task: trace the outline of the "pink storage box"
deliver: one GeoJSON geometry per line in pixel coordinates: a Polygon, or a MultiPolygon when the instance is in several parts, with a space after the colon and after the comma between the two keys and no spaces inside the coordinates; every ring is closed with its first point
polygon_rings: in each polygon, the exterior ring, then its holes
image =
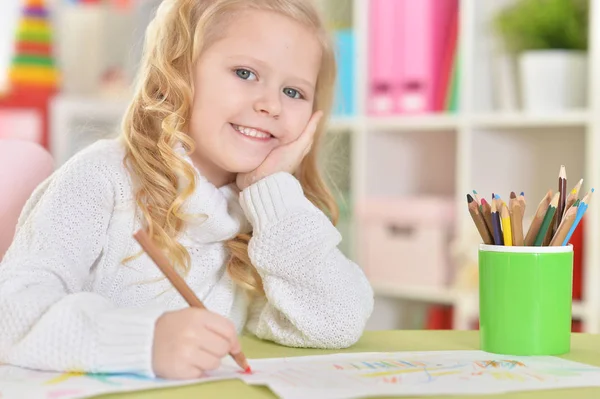
{"type": "Polygon", "coordinates": [[[371,199],[357,206],[357,215],[359,223],[359,263],[364,269],[369,280],[374,283],[378,282],[400,286],[447,287],[451,281],[453,273],[450,261],[449,246],[453,229],[455,206],[453,199],[432,197],[416,197],[414,198],[382,199],[371,199]]]}

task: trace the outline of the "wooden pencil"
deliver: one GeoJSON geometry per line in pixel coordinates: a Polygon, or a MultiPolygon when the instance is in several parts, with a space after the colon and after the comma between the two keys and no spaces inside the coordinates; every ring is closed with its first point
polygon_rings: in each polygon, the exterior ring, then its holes
{"type": "Polygon", "coordinates": [[[473,194],[473,197],[478,207],[482,206],[481,205],[481,200],[476,190],[472,190],[473,194]]]}
{"type": "Polygon", "coordinates": [[[562,246],[565,239],[576,218],[578,207],[574,205],[569,208],[565,214],[557,231],[554,235],[549,245],[550,246],[562,246]]]}
{"type": "Polygon", "coordinates": [[[467,194],[468,209],[480,235],[484,243],[490,245],[494,243],[491,233],[488,229],[485,223],[484,218],[478,207],[476,202],[473,197],[469,194],[467,194]]]}
{"type": "Polygon", "coordinates": [[[584,179],[580,179],[578,183],[575,186],[570,192],[566,199],[566,201],[564,213],[566,214],[566,213],[571,206],[575,203],[578,198],[581,187],[584,179]]]}
{"type": "Polygon", "coordinates": [[[501,211],[501,216],[503,236],[504,246],[513,246],[513,241],[511,227],[511,223],[509,211],[506,203],[503,203],[501,211]]]}
{"type": "Polygon", "coordinates": [[[523,191],[522,191],[519,196],[518,198],[521,203],[522,203],[522,207],[525,208],[526,202],[525,196],[523,191]]]}
{"type": "Polygon", "coordinates": [[[522,215],[521,216],[522,219],[524,219],[524,216],[526,208],[526,201],[525,196],[523,190],[518,197],[519,203],[520,201],[522,215]]]}
{"type": "Polygon", "coordinates": [[[560,192],[554,193],[554,195],[547,209],[541,226],[534,242],[534,246],[542,246],[546,237],[548,230],[552,228],[552,222],[557,211],[557,207],[559,203],[560,197],[560,192]]]}
{"type": "Polygon", "coordinates": [[[481,200],[481,212],[482,214],[487,227],[491,234],[492,232],[493,234],[493,226],[491,214],[491,207],[489,203],[483,198],[481,200]]]}
{"type": "Polygon", "coordinates": [[[523,217],[522,204],[520,200],[515,200],[509,208],[510,217],[511,223],[511,227],[513,242],[514,246],[524,246],[523,227],[523,217]]]}
{"type": "Polygon", "coordinates": [[[491,207],[491,211],[493,230],[494,241],[495,245],[504,245],[501,226],[500,221],[499,215],[497,211],[496,205],[496,201],[492,201],[491,207]]]}
{"type": "Polygon", "coordinates": [[[545,215],[549,205],[552,198],[552,190],[549,190],[541,201],[538,205],[535,215],[526,235],[524,242],[525,246],[533,246],[535,240],[543,221],[545,215]]]}
{"type": "Polygon", "coordinates": [[[493,193],[492,196],[493,200],[496,204],[496,208],[497,212],[500,212],[502,205],[502,201],[500,195],[496,194],[498,193],[493,193]]]}
{"type": "Polygon", "coordinates": [[[593,189],[594,188],[590,189],[586,195],[582,198],[581,202],[585,204],[586,206],[589,205],[591,198],[595,190],[593,189]]]}
{"type": "Polygon", "coordinates": [[[555,222],[552,226],[552,231],[555,232],[558,228],[563,216],[566,204],[566,198],[567,194],[566,190],[567,180],[566,169],[564,165],[561,165],[559,173],[558,184],[558,191],[560,196],[556,210],[555,222]]]}
{"type": "MultiPolygon", "coordinates": [[[[147,233],[142,228],[133,235],[143,249],[167,278],[179,293],[185,299],[189,306],[203,309],[207,309],[204,305],[198,298],[187,284],[171,266],[169,261],[159,248],[155,246],[147,233]]],[[[242,351],[236,354],[229,353],[237,364],[246,372],[250,372],[251,370],[246,358],[242,351]]]]}
{"type": "Polygon", "coordinates": [[[578,210],[574,221],[566,236],[564,242],[563,240],[563,245],[567,245],[572,235],[576,229],[579,223],[583,217],[588,207],[589,202],[594,191],[594,188],[591,188],[587,195],[580,201],[579,200],[576,202],[578,210]]]}
{"type": "MultiPolygon", "coordinates": [[[[544,246],[549,246],[550,243],[553,236],[555,232],[553,227],[554,227],[558,213],[557,210],[552,217],[548,228],[544,237],[541,245],[544,246]]],[[[560,203],[560,199],[559,197],[559,201],[560,203]]]]}

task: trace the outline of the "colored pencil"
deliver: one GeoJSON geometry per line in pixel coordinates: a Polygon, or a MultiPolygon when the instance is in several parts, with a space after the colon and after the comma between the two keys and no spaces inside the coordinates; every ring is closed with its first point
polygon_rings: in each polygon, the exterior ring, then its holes
{"type": "Polygon", "coordinates": [[[502,200],[499,194],[495,193],[492,194],[494,200],[496,203],[496,208],[498,212],[500,212],[502,205],[502,200]]]}
{"type": "Polygon", "coordinates": [[[494,243],[492,236],[485,223],[484,218],[478,207],[476,202],[473,197],[469,194],[467,194],[468,209],[482,239],[484,243],[490,245],[494,243]]]}
{"type": "Polygon", "coordinates": [[[525,196],[523,191],[522,191],[519,196],[518,198],[519,200],[522,204],[523,209],[525,208],[526,204],[525,196]]]}
{"type": "Polygon", "coordinates": [[[538,233],[534,242],[534,246],[542,246],[548,230],[552,228],[551,224],[553,220],[554,216],[557,211],[557,207],[559,203],[560,197],[560,192],[554,193],[554,195],[545,213],[543,221],[538,233]]]}
{"type": "Polygon", "coordinates": [[[523,227],[523,216],[522,205],[521,201],[517,199],[509,206],[509,210],[511,223],[511,228],[513,243],[514,246],[524,246],[523,227]]]}
{"type": "Polygon", "coordinates": [[[476,190],[472,190],[473,194],[473,197],[478,207],[482,206],[481,205],[481,200],[476,190]]]}
{"type": "Polygon", "coordinates": [[[491,211],[493,230],[494,241],[495,245],[504,245],[501,226],[500,222],[500,218],[496,206],[496,201],[492,201],[491,207],[491,211]]]}
{"type": "Polygon", "coordinates": [[[511,223],[509,211],[505,202],[503,205],[501,211],[501,216],[503,236],[504,246],[513,246],[513,241],[511,227],[511,223]]]}
{"type": "Polygon", "coordinates": [[[580,221],[584,215],[588,207],[589,202],[594,191],[593,187],[580,202],[578,206],[578,209],[575,220],[563,242],[562,245],[567,245],[571,237],[580,221]]]}
{"type": "Polygon", "coordinates": [[[563,218],[560,225],[552,239],[549,246],[562,246],[564,241],[574,222],[577,214],[578,208],[578,204],[576,200],[576,203],[568,209],[563,218]]]}
{"type": "Polygon", "coordinates": [[[580,179],[578,183],[575,186],[570,192],[566,199],[565,212],[575,203],[578,198],[579,192],[581,188],[584,179],[580,179]]]}
{"type": "Polygon", "coordinates": [[[491,207],[489,203],[483,198],[481,200],[481,212],[483,216],[485,222],[488,229],[492,234],[493,231],[493,226],[491,214],[491,207]]]}
{"type": "Polygon", "coordinates": [[[544,197],[539,203],[533,220],[529,228],[524,241],[525,246],[533,246],[536,237],[539,231],[543,221],[545,215],[549,205],[552,198],[552,190],[549,190],[544,197]]]}
{"type": "Polygon", "coordinates": [[[559,173],[558,184],[558,191],[560,195],[556,212],[555,221],[552,227],[552,231],[555,232],[558,228],[563,216],[565,208],[567,192],[566,193],[567,177],[565,165],[561,165],[559,173]]]}
{"type": "MultiPolygon", "coordinates": [[[[207,309],[204,305],[198,298],[187,284],[171,266],[168,259],[159,248],[155,246],[147,233],[142,228],[133,235],[143,249],[163,273],[183,298],[185,299],[189,306],[203,309],[207,309]]],[[[241,352],[236,354],[230,354],[238,365],[246,372],[252,372],[244,354],[241,352]]]]}

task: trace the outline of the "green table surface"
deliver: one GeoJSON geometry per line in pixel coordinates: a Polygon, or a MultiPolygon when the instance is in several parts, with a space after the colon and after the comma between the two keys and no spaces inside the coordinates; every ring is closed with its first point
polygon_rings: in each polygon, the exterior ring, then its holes
{"type": "MultiPolygon", "coordinates": [[[[290,348],[281,346],[251,337],[244,337],[241,341],[247,358],[265,358],[360,352],[399,351],[479,350],[479,336],[477,331],[432,331],[404,330],[402,331],[366,331],[359,342],[350,348],[339,351],[290,348]]],[[[250,386],[239,380],[226,380],[172,388],[141,391],[97,396],[96,399],[178,399],[235,398],[257,399],[276,398],[267,387],[259,386],[250,386]]],[[[468,396],[468,398],[528,399],[539,398],[549,399],[568,398],[600,398],[600,387],[596,388],[585,388],[535,391],[488,395],[468,396]]],[[[600,335],[573,333],[571,341],[571,353],[559,357],[570,360],[597,366],[600,366],[600,335]]],[[[428,396],[428,398],[440,398],[440,396],[428,396]]]]}

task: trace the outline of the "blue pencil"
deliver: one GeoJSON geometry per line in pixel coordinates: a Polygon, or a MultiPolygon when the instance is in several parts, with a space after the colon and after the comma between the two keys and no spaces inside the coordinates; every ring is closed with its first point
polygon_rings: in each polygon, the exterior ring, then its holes
{"type": "Polygon", "coordinates": [[[497,209],[495,200],[493,198],[491,206],[491,212],[493,232],[494,244],[497,245],[504,245],[503,237],[501,227],[499,214],[497,209]]]}
{"type": "Polygon", "coordinates": [[[567,245],[569,241],[577,226],[582,218],[588,207],[588,204],[591,196],[594,191],[593,187],[588,194],[582,199],[578,207],[576,217],[573,223],[562,244],[562,246],[567,245]]]}

